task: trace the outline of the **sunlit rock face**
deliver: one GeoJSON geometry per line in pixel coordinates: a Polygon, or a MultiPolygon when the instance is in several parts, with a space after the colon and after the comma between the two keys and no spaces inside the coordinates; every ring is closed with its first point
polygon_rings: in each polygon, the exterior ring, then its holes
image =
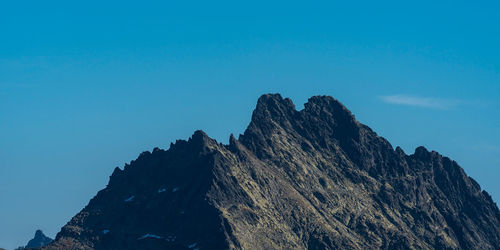
{"type": "Polygon", "coordinates": [[[188,141],[179,140],[166,151],[159,149],[144,153],[122,169],[116,168],[110,178],[108,186],[97,194],[84,209],[68,222],[47,249],[334,249],[430,249],[500,249],[500,212],[490,196],[452,160],[420,147],[409,156],[398,147],[394,150],[389,142],[355,119],[349,110],[331,96],[316,96],[309,99],[303,110],[297,111],[291,100],[275,94],[260,97],[248,128],[238,139],[231,135],[229,145],[220,144],[201,131],[196,131],[188,141]]]}

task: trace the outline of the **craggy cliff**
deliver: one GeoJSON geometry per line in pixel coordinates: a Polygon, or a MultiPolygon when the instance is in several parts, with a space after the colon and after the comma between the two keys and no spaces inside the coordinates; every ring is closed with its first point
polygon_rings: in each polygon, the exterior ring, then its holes
{"type": "Polygon", "coordinates": [[[291,100],[276,94],[260,96],[247,130],[237,139],[231,135],[229,145],[220,144],[201,131],[196,131],[188,141],[179,140],[167,150],[155,149],[151,152],[145,152],[122,169],[116,168],[110,178],[109,184],[94,197],[85,208],[67,223],[47,249],[337,249],[500,249],[500,212],[490,196],[452,160],[422,147],[417,148],[413,154],[407,156],[399,146],[394,150],[389,142],[358,121],[339,101],[327,96],[316,96],[309,99],[303,110],[297,111],[291,100]]]}

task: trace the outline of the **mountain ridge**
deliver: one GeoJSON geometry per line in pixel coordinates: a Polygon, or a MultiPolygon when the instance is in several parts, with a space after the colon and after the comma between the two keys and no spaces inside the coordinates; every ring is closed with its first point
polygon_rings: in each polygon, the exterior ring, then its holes
{"type": "Polygon", "coordinates": [[[236,139],[231,133],[228,145],[220,144],[200,130],[194,132],[189,140],[178,140],[167,150],[155,149],[151,152],[144,152],[122,170],[115,168],[105,189],[99,191],[89,204],[66,225],[46,249],[156,249],[160,248],[183,249],[273,249],[277,248],[312,249],[346,248],[419,249],[424,248],[467,249],[471,248],[500,249],[500,212],[490,196],[453,161],[423,147],[416,148],[414,154],[408,155],[399,147],[393,148],[389,142],[355,119],[354,115],[340,102],[329,96],[310,97],[303,110],[297,111],[292,101],[277,94],[267,94],[259,98],[248,128],[236,139]]]}

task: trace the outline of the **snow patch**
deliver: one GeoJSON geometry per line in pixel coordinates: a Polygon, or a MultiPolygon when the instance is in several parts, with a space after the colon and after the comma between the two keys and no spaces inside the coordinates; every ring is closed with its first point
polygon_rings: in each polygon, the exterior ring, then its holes
{"type": "Polygon", "coordinates": [[[130,202],[134,200],[135,196],[132,195],[132,196],[124,200],[126,202],[130,202]]]}
{"type": "Polygon", "coordinates": [[[172,192],[176,192],[180,189],[177,187],[176,187],[172,189],[172,192]]]}
{"type": "Polygon", "coordinates": [[[162,188],[158,190],[158,193],[161,193],[166,191],[166,189],[164,188],[162,188]]]}
{"type": "Polygon", "coordinates": [[[164,239],[167,240],[165,241],[172,242],[176,240],[176,236],[168,236],[164,239]]]}
{"type": "Polygon", "coordinates": [[[197,243],[194,243],[190,245],[187,247],[191,249],[196,247],[197,245],[197,243]]]}
{"type": "Polygon", "coordinates": [[[103,230],[102,232],[103,234],[107,234],[111,231],[109,230],[103,230]]]}
{"type": "Polygon", "coordinates": [[[162,239],[163,237],[157,235],[151,234],[147,233],[149,234],[146,234],[138,238],[138,240],[140,240],[148,238],[162,239]]]}

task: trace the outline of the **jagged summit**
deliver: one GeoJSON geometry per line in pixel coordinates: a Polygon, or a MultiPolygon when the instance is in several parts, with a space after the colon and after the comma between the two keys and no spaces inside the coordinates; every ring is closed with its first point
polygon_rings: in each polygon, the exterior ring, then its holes
{"type": "Polygon", "coordinates": [[[167,150],[155,149],[151,152],[144,152],[122,170],[115,169],[106,188],[100,191],[79,214],[64,226],[54,242],[45,249],[312,249],[430,249],[500,249],[500,212],[490,196],[452,160],[422,147],[417,148],[414,154],[408,155],[399,147],[393,148],[389,142],[358,121],[343,104],[329,96],[312,96],[299,112],[292,101],[277,94],[267,94],[259,98],[249,126],[237,140],[231,133],[228,145],[219,144],[202,131],[197,131],[187,140],[179,140],[167,150]]]}
{"type": "Polygon", "coordinates": [[[287,119],[292,120],[302,113],[306,113],[310,116],[316,116],[320,118],[326,116],[334,116],[338,119],[346,119],[356,123],[355,118],[345,106],[337,100],[330,96],[314,96],[308,99],[308,102],[304,104],[305,108],[301,111],[296,110],[295,106],[291,99],[287,98],[282,98],[280,94],[265,94],[258,99],[257,104],[252,116],[250,127],[252,126],[252,123],[263,124],[267,123],[270,120],[280,123],[287,119]]]}
{"type": "Polygon", "coordinates": [[[51,238],[46,236],[41,230],[36,230],[34,237],[30,240],[29,241],[25,247],[21,247],[17,249],[28,249],[39,248],[47,245],[52,242],[52,239],[51,238]]]}
{"type": "MultiPolygon", "coordinates": [[[[276,110],[287,111],[281,113],[286,113],[290,111],[300,112],[296,109],[292,100],[288,98],[283,98],[280,94],[276,93],[277,94],[265,94],[259,97],[254,113],[257,112],[257,113],[264,110],[276,110]]],[[[314,106],[319,107],[326,110],[333,110],[337,109],[342,110],[347,113],[352,115],[350,111],[340,102],[336,99],[330,96],[322,95],[317,95],[309,98],[307,103],[304,105],[307,109],[307,106],[314,106]]]]}
{"type": "Polygon", "coordinates": [[[244,134],[240,136],[239,140],[247,147],[256,153],[258,157],[268,157],[272,155],[271,150],[281,135],[286,136],[290,135],[295,138],[299,138],[304,147],[312,147],[323,148],[331,146],[332,143],[340,142],[343,144],[351,144],[351,138],[358,142],[360,139],[360,125],[355,118],[347,108],[333,97],[327,96],[317,96],[311,97],[305,105],[303,110],[297,111],[292,101],[287,98],[283,99],[280,94],[268,94],[260,97],[250,123],[244,134]]]}

